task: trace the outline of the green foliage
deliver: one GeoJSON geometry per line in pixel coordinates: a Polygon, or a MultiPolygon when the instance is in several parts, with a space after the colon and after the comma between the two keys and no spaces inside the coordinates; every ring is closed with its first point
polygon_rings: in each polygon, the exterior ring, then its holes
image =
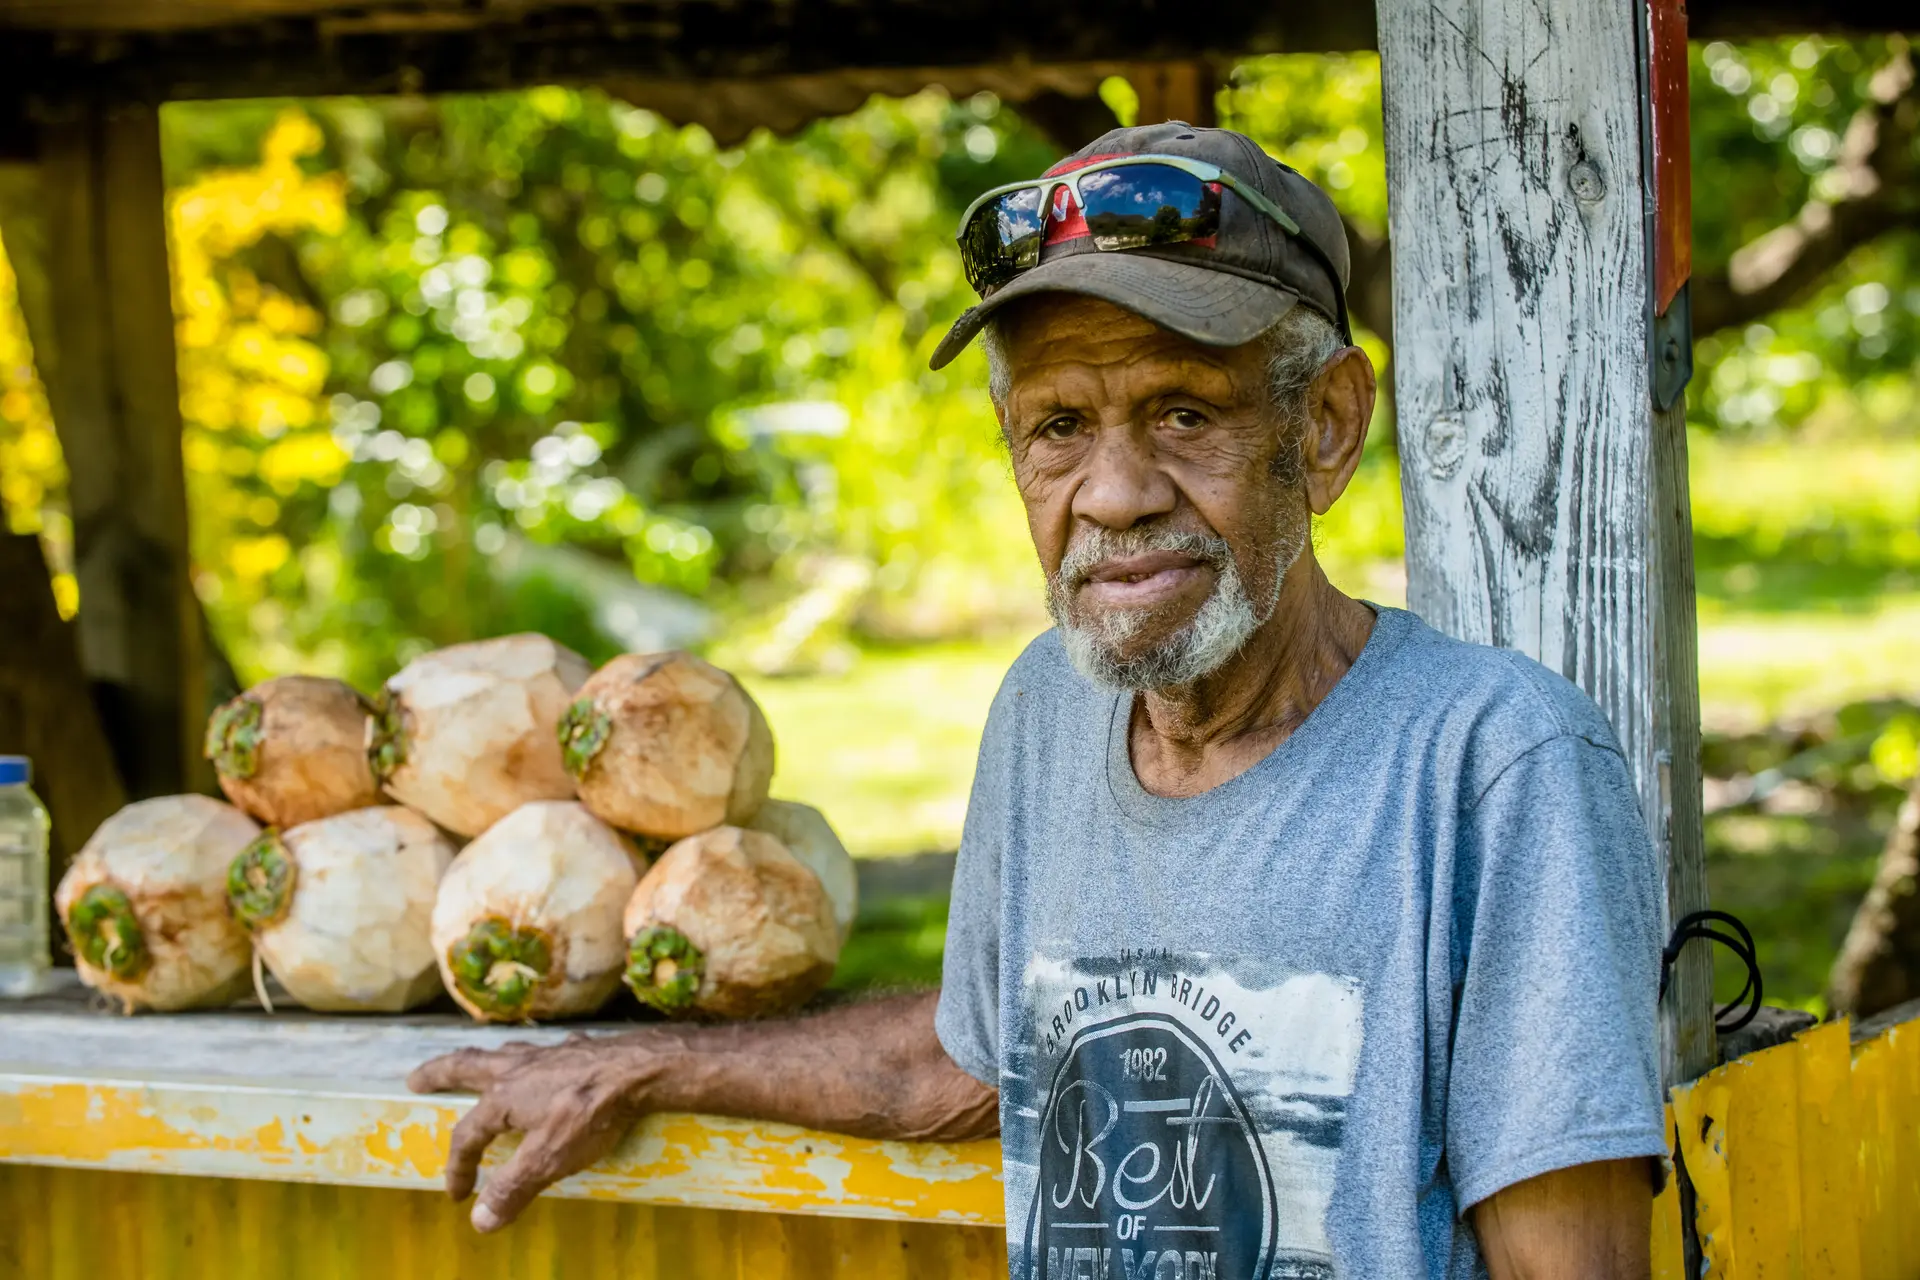
{"type": "MultiPolygon", "coordinates": [[[[1797,218],[1809,201],[1834,201],[1844,198],[1860,176],[1842,163],[1849,128],[1868,102],[1869,83],[1900,47],[1895,38],[1840,41],[1810,37],[1732,45],[1715,42],[1692,50],[1695,266],[1719,267],[1744,246],[1797,218]]],[[[1920,410],[1914,391],[1920,368],[1920,233],[1911,225],[1858,250],[1804,302],[1742,329],[1706,336],[1697,349],[1698,372],[1690,394],[1691,417],[1700,425],[1746,432],[1774,432],[1807,424],[1833,429],[1910,428],[1920,410]]]]}
{"type": "MultiPolygon", "coordinates": [[[[568,546],[627,565],[639,581],[761,611],[804,591],[825,566],[852,559],[866,570],[857,601],[873,626],[937,631],[1005,615],[1000,583],[1026,554],[989,535],[1018,518],[974,365],[935,375],[923,367],[932,340],[968,299],[949,241],[960,208],[977,188],[1045,165],[1052,153],[987,94],[958,105],[933,92],[818,124],[790,143],[761,136],[733,152],[598,94],[549,89],[423,104],[309,103],[296,110],[319,125],[325,144],[301,161],[311,173],[345,175],[341,225],[261,229],[236,249],[259,287],[324,311],[325,417],[344,464],[268,494],[267,607],[228,620],[236,658],[255,675],[268,651],[263,631],[367,684],[427,646],[528,625],[488,564],[514,538],[568,546]],[[983,537],[955,536],[976,520],[983,537]]],[[[176,106],[167,115],[171,180],[186,188],[261,147],[285,124],[287,107],[176,106]]],[[[249,487],[221,453],[200,466],[249,487]]]]}
{"type": "MultiPolygon", "coordinates": [[[[1739,914],[1755,932],[1769,1001],[1819,1009],[1828,973],[1860,898],[1872,882],[1879,852],[1916,769],[1916,736],[1920,736],[1920,705],[1908,700],[1879,698],[1742,732],[1708,733],[1702,747],[1710,812],[1707,823],[1709,890],[1714,905],[1739,914]]],[[[1720,964],[1715,981],[1722,999],[1730,999],[1738,985],[1737,964],[1720,964]]]]}
{"type": "Polygon", "coordinates": [[[1259,140],[1268,151],[1327,190],[1343,213],[1368,235],[1383,236],[1387,229],[1387,200],[1378,55],[1370,53],[1311,55],[1274,55],[1245,61],[1235,68],[1218,104],[1222,126],[1240,130],[1259,140]]]}

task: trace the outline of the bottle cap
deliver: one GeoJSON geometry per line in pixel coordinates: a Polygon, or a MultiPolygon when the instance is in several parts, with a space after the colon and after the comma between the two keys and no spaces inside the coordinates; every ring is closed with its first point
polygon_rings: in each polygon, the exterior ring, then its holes
{"type": "Polygon", "coordinates": [[[31,763],[29,757],[18,755],[0,755],[0,785],[28,784],[31,780],[31,763]]]}

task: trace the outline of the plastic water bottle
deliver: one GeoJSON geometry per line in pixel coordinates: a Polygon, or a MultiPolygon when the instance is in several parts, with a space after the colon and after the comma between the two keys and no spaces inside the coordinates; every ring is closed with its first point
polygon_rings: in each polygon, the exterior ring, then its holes
{"type": "Polygon", "coordinates": [[[49,812],[30,788],[31,766],[27,757],[0,755],[0,997],[26,997],[44,989],[50,965],[49,932],[49,812]]]}

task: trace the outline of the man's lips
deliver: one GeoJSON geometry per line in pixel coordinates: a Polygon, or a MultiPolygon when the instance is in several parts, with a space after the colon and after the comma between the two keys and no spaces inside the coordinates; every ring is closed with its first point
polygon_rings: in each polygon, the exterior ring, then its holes
{"type": "Polygon", "coordinates": [[[1206,562],[1184,553],[1168,551],[1155,551],[1109,559],[1093,567],[1083,578],[1079,593],[1096,604],[1111,607],[1139,608],[1156,604],[1183,593],[1212,569],[1206,562]]]}
{"type": "Polygon", "coordinates": [[[1117,557],[1104,561],[1090,569],[1085,578],[1085,582],[1135,582],[1163,572],[1200,567],[1203,562],[1188,554],[1171,551],[1153,551],[1130,556],[1117,557]]]}

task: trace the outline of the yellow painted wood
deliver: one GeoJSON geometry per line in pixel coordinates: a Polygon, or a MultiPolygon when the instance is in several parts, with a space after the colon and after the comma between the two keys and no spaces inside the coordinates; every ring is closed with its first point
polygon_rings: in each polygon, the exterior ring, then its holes
{"type": "MultiPolygon", "coordinates": [[[[1685,1280],[1683,1229],[1677,1174],[1669,1167],[1666,1184],[1653,1204],[1651,1246],[1652,1280],[1685,1280]]],[[[1674,1109],[1670,1103],[1665,1110],[1665,1128],[1669,1152],[1675,1150],[1677,1142],[1674,1109]]]]}
{"type": "Polygon", "coordinates": [[[1843,1020],[1805,1031],[1798,1040],[1798,1149],[1802,1231],[1801,1250],[1806,1275],[1824,1280],[1861,1280],[1860,1233],[1860,1173],[1854,1112],[1850,1026],[1843,1020]]]}
{"type": "Polygon", "coordinates": [[[1711,1276],[1739,1276],[1735,1263],[1737,1254],[1732,1189],[1727,1147],[1727,1120],[1731,1107],[1731,1081],[1724,1067],[1672,1091],[1671,1098],[1681,1149],[1695,1195],[1695,1229],[1711,1276]]]}
{"type": "Polygon", "coordinates": [[[1805,1048],[1797,1041],[1733,1062],[1716,1073],[1724,1077],[1727,1107],[1724,1143],[1737,1264],[1727,1271],[1732,1280],[1796,1280],[1805,1274],[1800,1180],[1799,1067],[1805,1048]]]}
{"type": "MultiPolygon", "coordinates": [[[[512,1231],[480,1238],[467,1227],[464,1209],[436,1194],[448,1133],[471,1100],[185,1080],[88,1080],[0,1072],[0,1279],[270,1277],[280,1280],[340,1280],[369,1274],[405,1280],[572,1277],[665,1280],[856,1277],[866,1280],[940,1280],[1005,1274],[997,1143],[933,1145],[866,1142],[786,1127],[676,1114],[648,1118],[609,1160],[544,1196],[512,1231]]],[[[1696,1229],[1711,1275],[1736,1280],[1915,1280],[1920,1277],[1920,1023],[1900,1027],[1856,1048],[1840,1022],[1728,1065],[1672,1093],[1668,1136],[1683,1155],[1696,1192],[1696,1229]]],[[[1655,1201],[1651,1240],[1656,1280],[1682,1280],[1684,1233],[1676,1186],[1655,1201]]]]}
{"type": "MultiPolygon", "coordinates": [[[[321,1091],[219,1083],[89,1080],[0,1073],[0,1161],[27,1161],[76,1167],[411,1189],[436,1188],[442,1175],[451,1130],[473,1099],[321,1091]]],[[[553,1188],[562,1197],[999,1226],[1004,1215],[998,1142],[935,1144],[868,1141],[773,1124],[665,1113],[644,1119],[611,1157],[553,1188]]],[[[499,1144],[490,1161],[506,1158],[511,1142],[499,1144]]]]}
{"type": "Polygon", "coordinates": [[[1894,1050],[1884,1035],[1857,1047],[1853,1056],[1851,1079],[1858,1139],[1858,1171],[1860,1190],[1860,1247],[1863,1280],[1899,1280],[1897,1240],[1899,1206],[1894,1197],[1891,1144],[1882,1139],[1890,1124],[1888,1086],[1894,1050]]]}
{"type": "Polygon", "coordinates": [[[1890,1148],[1891,1197],[1894,1207],[1896,1273],[1904,1277],[1920,1276],[1920,1027],[1909,1024],[1894,1027],[1886,1034],[1890,1051],[1887,1090],[1886,1128],[1875,1137],[1890,1148]]]}
{"type": "Polygon", "coordinates": [[[383,1280],[833,1280],[996,1280],[1006,1275],[1005,1235],[998,1228],[786,1215],[542,1198],[511,1231],[480,1237],[466,1226],[464,1209],[435,1194],[301,1183],[174,1177],[0,1164],[0,1276],[52,1280],[228,1280],[351,1280],[376,1276],[383,1280]]]}

